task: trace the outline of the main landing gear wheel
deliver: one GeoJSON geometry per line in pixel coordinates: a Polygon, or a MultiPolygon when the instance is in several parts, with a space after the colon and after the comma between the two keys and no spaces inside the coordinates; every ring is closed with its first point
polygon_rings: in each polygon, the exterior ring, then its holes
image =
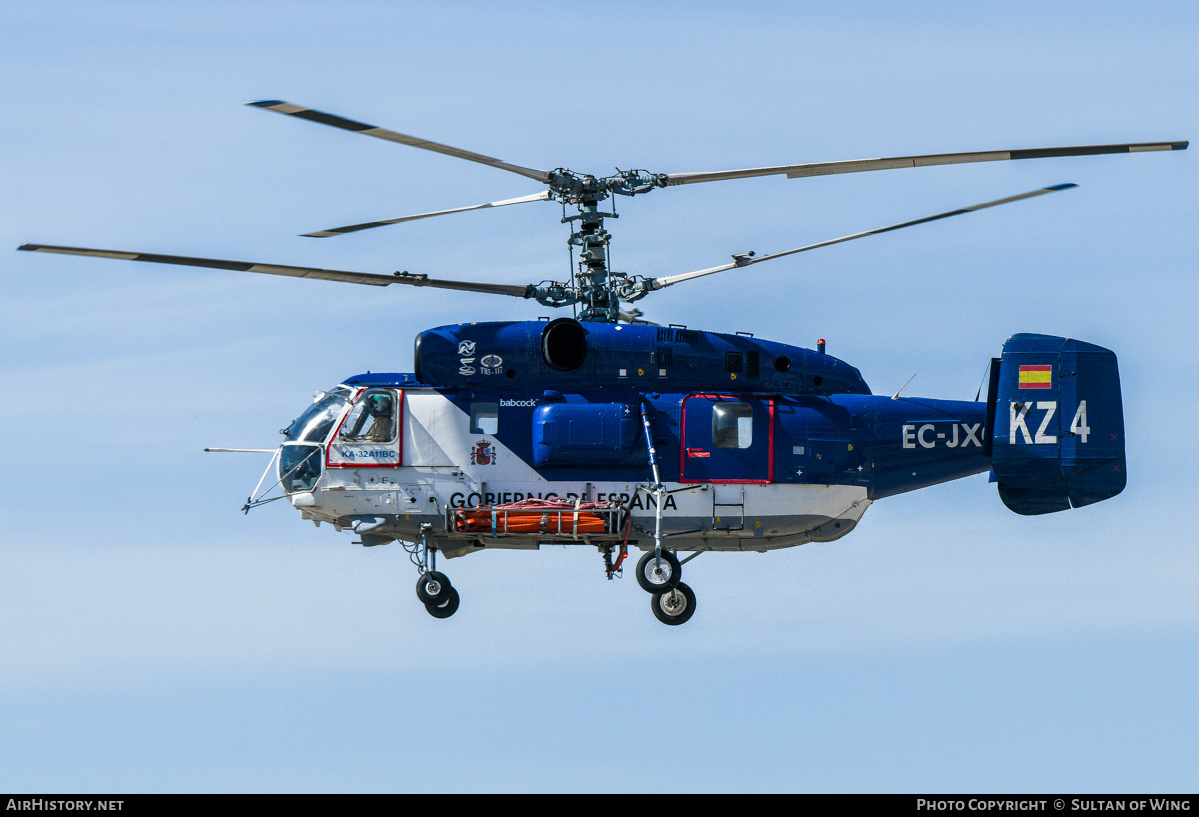
{"type": "Polygon", "coordinates": [[[661,554],[660,566],[655,564],[655,556],[652,551],[645,553],[638,562],[636,573],[636,577],[639,584],[643,589],[652,594],[659,594],[678,585],[681,575],[681,566],[676,556],[668,551],[662,549],[661,554]]]}
{"type": "Polygon", "coordinates": [[[426,605],[433,604],[439,605],[446,601],[449,593],[452,589],[449,579],[442,573],[435,571],[428,571],[419,577],[416,587],[416,593],[420,601],[426,605]]]}
{"type": "Polygon", "coordinates": [[[652,596],[651,605],[654,614],[657,619],[665,624],[674,626],[684,623],[689,620],[695,611],[696,601],[695,594],[688,585],[680,582],[669,591],[662,593],[657,593],[652,596]]]}
{"type": "Polygon", "coordinates": [[[426,603],[425,606],[430,615],[436,618],[441,619],[449,618],[458,610],[460,599],[458,592],[451,586],[446,585],[444,599],[439,601],[426,603]]]}

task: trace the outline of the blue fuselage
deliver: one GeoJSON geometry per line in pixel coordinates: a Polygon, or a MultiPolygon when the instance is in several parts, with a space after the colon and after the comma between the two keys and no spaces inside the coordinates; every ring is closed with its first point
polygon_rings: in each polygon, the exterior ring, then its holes
{"type": "Polygon", "coordinates": [[[549,481],[646,481],[650,462],[642,410],[647,418],[662,481],[682,483],[816,484],[862,486],[872,500],[989,470],[989,459],[984,453],[985,403],[873,396],[857,369],[827,354],[751,337],[646,325],[583,324],[565,321],[461,324],[428,330],[416,339],[416,376],[364,375],[345,381],[352,386],[432,387],[469,417],[487,406],[495,440],[549,481]]]}

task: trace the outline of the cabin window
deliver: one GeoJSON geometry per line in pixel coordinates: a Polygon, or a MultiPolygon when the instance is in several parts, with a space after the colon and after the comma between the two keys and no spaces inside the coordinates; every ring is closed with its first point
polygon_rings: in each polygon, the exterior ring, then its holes
{"type": "Polygon", "coordinates": [[[753,428],[753,408],[751,404],[742,402],[715,403],[712,408],[712,435],[713,445],[720,448],[731,448],[744,449],[752,446],[753,428]]]}
{"type": "Polygon", "coordinates": [[[373,389],[365,391],[342,425],[338,441],[357,443],[383,443],[395,441],[396,433],[396,410],[394,394],[388,390],[373,389]]]}
{"type": "Polygon", "coordinates": [[[725,352],[725,368],[726,372],[735,373],[740,373],[743,369],[743,357],[741,352],[725,352]]]}
{"type": "Polygon", "coordinates": [[[471,404],[470,415],[470,434],[486,434],[495,435],[498,431],[498,404],[494,402],[476,402],[471,404]]]}

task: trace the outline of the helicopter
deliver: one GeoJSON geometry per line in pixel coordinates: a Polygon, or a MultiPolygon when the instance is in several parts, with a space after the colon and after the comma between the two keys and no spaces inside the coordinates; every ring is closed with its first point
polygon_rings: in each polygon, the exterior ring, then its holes
{"type": "Polygon", "coordinates": [[[770,340],[645,321],[633,304],[666,287],[833,245],[1075,188],[1067,182],[770,254],[739,253],[728,264],[652,278],[610,270],[604,202],[615,196],[635,197],[673,186],[779,175],[790,179],[936,165],[1188,149],[1184,141],[962,152],[683,173],[619,170],[608,176],[532,168],[279,100],[247,103],[256,108],[492,167],[540,183],[542,191],[514,198],[321,230],[304,235],[320,239],[442,215],[539,202],[560,203],[572,253],[570,279],[520,285],[443,279],[402,271],[388,274],[39,244],[22,244],[23,250],[300,277],[379,287],[403,285],[528,299],[575,314],[550,320],[470,322],[427,329],[415,338],[412,372],[358,374],[323,392],[284,430],[280,446],[261,449],[205,448],[272,455],[242,511],[285,498],[304,519],[355,535],[364,547],[400,543],[417,569],[416,596],[434,618],[449,618],[460,608],[460,595],[436,562],[491,549],[536,550],[548,544],[597,548],[608,580],[621,576],[631,548],[642,551],[634,572],[656,618],[669,626],[685,623],[696,612],[696,593],[681,580],[684,564],[708,551],[766,551],[840,539],[852,531],[873,501],[986,471],[1005,505],[1017,514],[1036,515],[1083,507],[1118,495],[1126,485],[1123,414],[1116,354],[1102,347],[1067,337],[1014,333],[990,364],[985,400],[945,400],[874,394],[854,366],[827,353],[823,339],[814,350],[770,340]]]}

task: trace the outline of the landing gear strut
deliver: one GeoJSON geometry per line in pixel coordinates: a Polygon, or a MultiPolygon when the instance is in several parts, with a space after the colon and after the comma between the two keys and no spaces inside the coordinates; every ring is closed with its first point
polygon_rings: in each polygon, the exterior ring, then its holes
{"type": "MultiPolygon", "coordinates": [[[[668,493],[661,481],[649,416],[649,405],[643,398],[641,406],[641,418],[653,476],[653,485],[637,487],[652,499],[655,509],[654,550],[643,555],[637,564],[636,577],[639,585],[652,595],[651,605],[654,615],[665,624],[676,625],[684,623],[693,615],[695,607],[695,596],[690,587],[680,582],[681,574],[681,564],[676,555],[664,548],[662,524],[663,511],[668,493]]],[[[685,561],[695,558],[702,551],[698,551],[685,561]]]]}
{"type": "Polygon", "coordinates": [[[436,571],[436,548],[429,543],[429,534],[432,528],[431,523],[423,523],[421,527],[421,540],[409,553],[420,574],[416,586],[417,597],[433,617],[443,619],[452,616],[458,609],[460,602],[459,594],[452,586],[448,577],[443,573],[436,571]]]}

